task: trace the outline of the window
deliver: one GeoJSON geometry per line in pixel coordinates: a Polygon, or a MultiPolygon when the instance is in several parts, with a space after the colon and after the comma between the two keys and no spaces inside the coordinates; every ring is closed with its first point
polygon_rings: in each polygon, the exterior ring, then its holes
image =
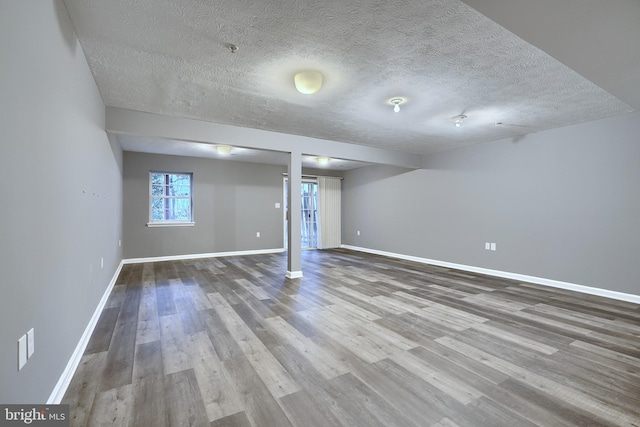
{"type": "Polygon", "coordinates": [[[158,172],[151,171],[150,174],[150,209],[148,226],[179,225],[193,225],[192,173],[180,173],[158,172]]]}

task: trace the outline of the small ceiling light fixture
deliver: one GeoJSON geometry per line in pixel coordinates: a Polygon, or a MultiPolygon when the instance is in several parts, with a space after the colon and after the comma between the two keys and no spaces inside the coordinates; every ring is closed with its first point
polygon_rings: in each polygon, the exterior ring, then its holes
{"type": "Polygon", "coordinates": [[[321,156],[316,158],[316,162],[320,165],[327,165],[329,161],[329,158],[327,157],[321,156]]]}
{"type": "Polygon", "coordinates": [[[462,123],[468,117],[465,115],[458,115],[451,117],[451,119],[456,127],[460,127],[462,123]]]}
{"type": "Polygon", "coordinates": [[[307,70],[295,74],[294,79],[294,83],[296,88],[300,93],[305,94],[312,94],[316,93],[321,89],[323,81],[323,77],[321,73],[317,71],[313,70],[307,70]]]}
{"type": "Polygon", "coordinates": [[[400,110],[400,104],[402,104],[406,101],[402,98],[393,98],[389,101],[393,106],[394,104],[394,112],[398,113],[400,110]]]}
{"type": "Polygon", "coordinates": [[[227,145],[217,145],[216,148],[217,153],[223,155],[229,155],[231,151],[231,147],[227,145]]]}

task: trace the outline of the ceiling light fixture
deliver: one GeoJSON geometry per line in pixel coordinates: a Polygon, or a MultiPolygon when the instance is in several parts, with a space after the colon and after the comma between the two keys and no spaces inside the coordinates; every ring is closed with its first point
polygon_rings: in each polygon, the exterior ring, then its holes
{"type": "Polygon", "coordinates": [[[398,113],[400,110],[400,104],[404,103],[404,99],[400,98],[394,98],[389,101],[393,106],[394,104],[394,112],[398,113]]]}
{"type": "Polygon", "coordinates": [[[217,145],[216,148],[217,153],[223,155],[229,155],[231,151],[231,147],[227,145],[217,145]]]}
{"type": "Polygon", "coordinates": [[[462,123],[468,117],[465,115],[459,115],[451,117],[451,119],[456,127],[460,127],[462,123]]]}
{"type": "Polygon", "coordinates": [[[323,77],[321,73],[317,71],[311,70],[307,70],[295,74],[294,79],[294,83],[296,88],[300,93],[305,94],[313,94],[317,92],[321,89],[323,81],[323,77]]]}
{"type": "Polygon", "coordinates": [[[329,158],[327,157],[318,157],[317,156],[316,161],[319,165],[327,165],[329,161],[329,158]]]}

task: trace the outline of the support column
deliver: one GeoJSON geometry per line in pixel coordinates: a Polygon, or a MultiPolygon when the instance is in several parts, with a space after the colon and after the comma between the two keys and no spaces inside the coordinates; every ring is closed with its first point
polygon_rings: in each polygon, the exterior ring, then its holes
{"type": "Polygon", "coordinates": [[[291,152],[289,156],[288,169],[288,256],[286,278],[299,278],[303,276],[301,265],[301,193],[302,171],[302,156],[301,152],[291,152]]]}

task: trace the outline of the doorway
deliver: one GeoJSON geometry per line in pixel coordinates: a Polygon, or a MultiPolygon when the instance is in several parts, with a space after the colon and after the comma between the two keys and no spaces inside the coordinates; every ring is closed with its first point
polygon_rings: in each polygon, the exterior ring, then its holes
{"type": "MultiPolygon", "coordinates": [[[[318,199],[318,186],[316,180],[307,179],[303,179],[301,185],[301,209],[300,213],[301,217],[301,249],[316,249],[318,241],[317,237],[318,231],[318,215],[317,211],[318,199]]],[[[288,179],[284,178],[284,187],[285,213],[288,212],[289,205],[288,200],[288,179]]],[[[284,243],[286,248],[288,244],[288,219],[285,214],[284,229],[284,243]]]]}

